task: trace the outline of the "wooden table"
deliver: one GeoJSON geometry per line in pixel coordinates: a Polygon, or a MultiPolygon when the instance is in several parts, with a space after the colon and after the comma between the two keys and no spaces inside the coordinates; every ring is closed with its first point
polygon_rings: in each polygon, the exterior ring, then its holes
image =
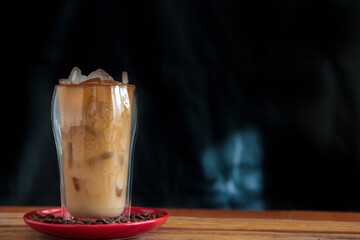
{"type": "MultiPolygon", "coordinates": [[[[348,212],[330,212],[308,211],[253,211],[231,210],[211,210],[189,209],[163,209],[170,213],[170,218],[162,227],[156,230],[146,233],[138,238],[139,240],[158,239],[169,239],[173,240],[180,239],[244,239],[248,240],[269,239],[288,239],[303,240],[346,239],[346,240],[355,239],[360,240],[360,213],[348,212]]],[[[38,233],[31,229],[23,222],[22,217],[25,213],[33,210],[46,208],[48,207],[12,207],[0,206],[0,239],[50,239],[54,240],[58,238],[48,236],[38,233]]]]}

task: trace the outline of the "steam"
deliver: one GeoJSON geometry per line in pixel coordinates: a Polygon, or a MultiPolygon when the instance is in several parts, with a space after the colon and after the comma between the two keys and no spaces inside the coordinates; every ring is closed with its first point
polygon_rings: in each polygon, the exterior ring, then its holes
{"type": "Polygon", "coordinates": [[[249,127],[241,131],[236,132],[227,139],[223,145],[208,148],[204,153],[202,160],[202,165],[204,169],[205,176],[210,186],[208,191],[210,204],[218,208],[264,209],[264,203],[261,198],[263,189],[262,182],[263,178],[262,169],[262,157],[260,136],[256,128],[249,127]]]}

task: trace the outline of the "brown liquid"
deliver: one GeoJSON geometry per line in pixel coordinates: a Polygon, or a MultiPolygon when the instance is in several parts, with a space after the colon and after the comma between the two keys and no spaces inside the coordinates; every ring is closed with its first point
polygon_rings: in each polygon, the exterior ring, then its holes
{"type": "Polygon", "coordinates": [[[62,149],[66,204],[71,215],[77,217],[106,217],[119,216],[125,207],[127,189],[130,145],[131,112],[134,86],[130,85],[118,84],[102,85],[95,83],[79,85],[56,85],[58,94],[62,149]]]}

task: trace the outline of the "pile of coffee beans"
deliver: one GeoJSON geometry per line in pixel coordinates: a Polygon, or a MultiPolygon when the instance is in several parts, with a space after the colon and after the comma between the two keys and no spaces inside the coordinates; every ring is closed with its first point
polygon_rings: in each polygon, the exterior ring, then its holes
{"type": "Polygon", "coordinates": [[[37,214],[30,214],[29,219],[36,221],[45,223],[66,224],[89,225],[113,224],[124,223],[135,222],[139,222],[158,218],[162,217],[165,215],[157,214],[150,214],[146,212],[142,212],[144,213],[132,213],[130,216],[130,220],[123,216],[106,218],[90,219],[92,218],[74,218],[70,220],[64,220],[64,218],[60,216],[59,217],[55,217],[55,216],[51,214],[43,215],[45,216],[35,213],[37,214]]]}

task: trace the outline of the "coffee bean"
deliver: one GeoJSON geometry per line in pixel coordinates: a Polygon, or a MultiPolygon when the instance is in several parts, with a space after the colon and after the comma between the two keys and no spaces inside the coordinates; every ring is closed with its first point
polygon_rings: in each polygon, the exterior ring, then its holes
{"type": "Polygon", "coordinates": [[[40,219],[44,218],[45,217],[37,213],[34,215],[40,219]]]}
{"type": "Polygon", "coordinates": [[[29,216],[29,219],[35,221],[39,221],[41,220],[37,217],[33,216],[29,216]]]}
{"type": "Polygon", "coordinates": [[[90,225],[113,224],[117,224],[133,222],[139,222],[149,220],[151,220],[165,216],[161,214],[150,214],[146,212],[142,212],[144,213],[134,213],[130,214],[130,218],[129,219],[126,217],[122,215],[118,217],[102,218],[101,218],[94,220],[90,218],[79,218],[67,220],[64,220],[62,216],[55,217],[54,215],[50,214],[43,216],[39,214],[33,214],[29,215],[29,219],[40,222],[47,223],[61,224],[82,225],[90,225]]]}
{"type": "Polygon", "coordinates": [[[60,224],[64,222],[63,217],[55,217],[52,222],[55,223],[60,224]]]}
{"type": "Polygon", "coordinates": [[[136,219],[143,220],[145,220],[145,216],[144,218],[143,216],[139,214],[139,215],[136,216],[136,219]]]}
{"type": "Polygon", "coordinates": [[[121,217],[120,222],[123,223],[127,223],[130,221],[125,217],[121,217]]]}
{"type": "Polygon", "coordinates": [[[82,221],[78,220],[77,221],[76,219],[74,224],[81,225],[85,225],[82,221]]]}
{"type": "Polygon", "coordinates": [[[80,218],[80,222],[81,220],[84,224],[89,225],[93,224],[94,222],[92,219],[88,218],[80,218]]]}
{"type": "Polygon", "coordinates": [[[53,220],[50,218],[46,218],[39,220],[44,223],[52,223],[53,220]]]}
{"type": "Polygon", "coordinates": [[[107,224],[107,220],[104,218],[100,218],[96,220],[96,223],[100,223],[107,224]]]}
{"type": "Polygon", "coordinates": [[[51,214],[47,214],[43,217],[45,218],[49,218],[51,219],[55,218],[55,216],[51,214]]]}
{"type": "Polygon", "coordinates": [[[76,221],[72,219],[70,220],[69,221],[68,219],[67,224],[75,224],[76,221]]]}
{"type": "Polygon", "coordinates": [[[38,221],[43,218],[43,216],[39,214],[35,213],[37,214],[33,214],[29,215],[29,219],[36,221],[38,221]]]}

